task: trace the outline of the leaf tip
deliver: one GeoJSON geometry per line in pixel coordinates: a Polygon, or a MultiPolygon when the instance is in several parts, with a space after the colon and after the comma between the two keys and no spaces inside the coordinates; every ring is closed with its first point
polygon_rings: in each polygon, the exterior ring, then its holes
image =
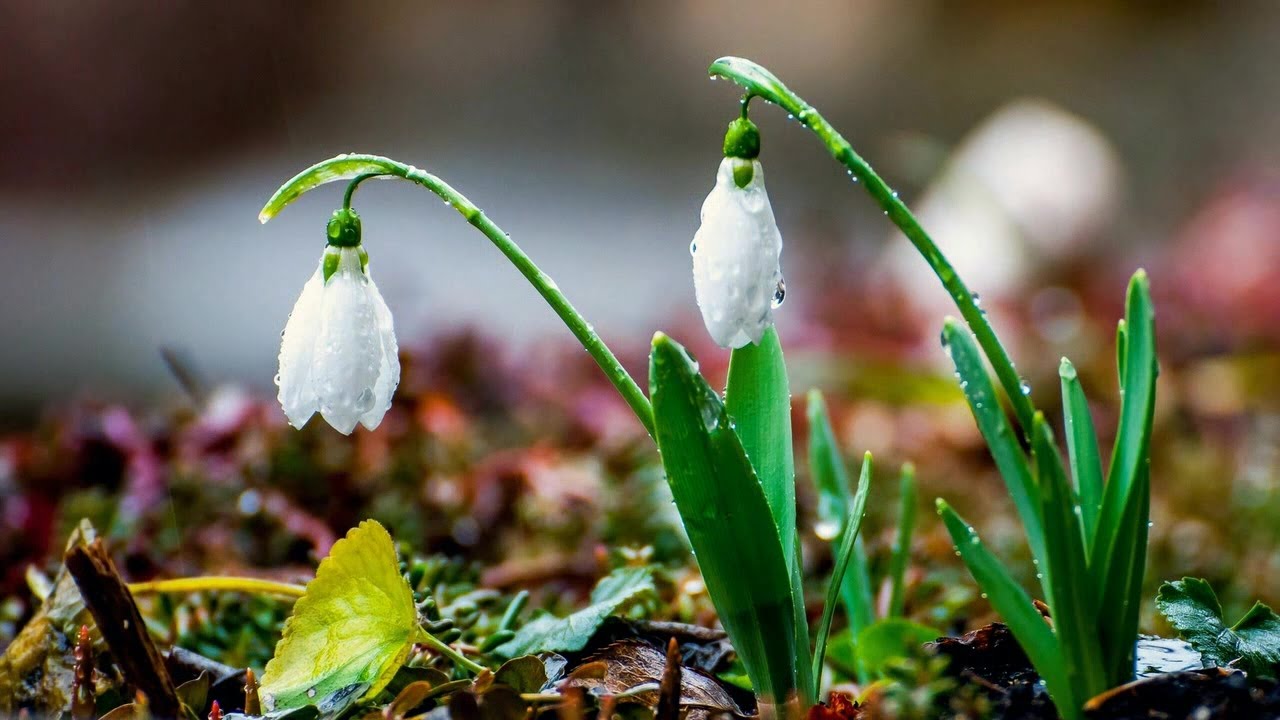
{"type": "Polygon", "coordinates": [[[1066,356],[1061,358],[1059,368],[1059,375],[1061,379],[1070,380],[1075,380],[1077,377],[1077,372],[1073,364],[1066,356]]]}
{"type": "Polygon", "coordinates": [[[940,498],[935,498],[935,508],[939,515],[940,515],[948,511],[950,508],[948,504],[944,499],[940,498]]]}

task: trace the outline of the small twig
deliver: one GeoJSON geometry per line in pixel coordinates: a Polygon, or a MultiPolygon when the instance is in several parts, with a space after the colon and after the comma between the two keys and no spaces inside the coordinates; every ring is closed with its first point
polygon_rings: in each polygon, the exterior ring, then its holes
{"type": "Polygon", "coordinates": [[[160,653],[152,641],[132,596],[105,549],[100,538],[89,544],[80,543],[68,550],[64,558],[65,566],[73,578],[97,626],[128,682],[147,696],[151,710],[160,717],[178,717],[182,713],[181,704],[160,653]]]}
{"type": "Polygon", "coordinates": [[[204,577],[178,578],[128,584],[128,589],[135,595],[162,593],[176,594],[220,591],[262,595],[272,595],[291,598],[301,598],[305,593],[305,586],[256,578],[224,576],[210,576],[204,577]]]}
{"type": "Polygon", "coordinates": [[[666,660],[659,689],[659,695],[655,711],[655,720],[680,720],[680,715],[682,672],[682,659],[678,642],[673,636],[669,641],[666,652],[666,660]]]}

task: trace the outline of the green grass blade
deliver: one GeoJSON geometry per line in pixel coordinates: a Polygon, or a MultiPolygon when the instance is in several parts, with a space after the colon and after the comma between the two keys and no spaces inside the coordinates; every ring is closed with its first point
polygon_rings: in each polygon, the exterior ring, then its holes
{"type": "Polygon", "coordinates": [[[910,463],[905,463],[902,468],[899,484],[899,508],[897,532],[890,563],[891,592],[888,613],[889,617],[903,616],[905,604],[905,575],[909,564],[912,535],[914,530],[917,496],[914,466],[910,463]]]}
{"type": "Polygon", "coordinates": [[[815,636],[816,644],[812,662],[812,678],[819,678],[825,658],[827,642],[835,607],[838,601],[845,573],[850,560],[854,553],[855,541],[859,535],[864,516],[871,483],[872,457],[868,451],[864,457],[857,490],[843,526],[842,535],[839,548],[834,559],[833,573],[828,585],[823,612],[815,636]]]}
{"type": "Polygon", "coordinates": [[[725,395],[725,406],[765,493],[789,566],[795,558],[796,510],[794,465],[788,377],[781,346],[775,329],[771,327],[765,331],[759,345],[750,344],[732,351],[725,395]]]}
{"type": "Polygon", "coordinates": [[[701,570],[709,594],[759,696],[766,702],[784,703],[797,695],[808,664],[794,662],[807,648],[799,648],[795,634],[796,617],[788,563],[765,494],[719,395],[707,384],[682,346],[660,333],[654,337],[650,362],[650,380],[657,441],[674,499],[701,570]]]}
{"type": "MultiPolygon", "coordinates": [[[[844,522],[853,494],[845,464],[833,431],[823,396],[818,390],[811,390],[807,398],[807,416],[809,427],[809,467],[818,495],[818,535],[824,539],[833,540],[841,536],[844,522]]],[[[859,534],[849,569],[845,576],[841,592],[854,636],[874,620],[873,601],[864,544],[859,534]]]]}
{"type": "Polygon", "coordinates": [[[972,335],[952,317],[943,322],[942,341],[959,375],[960,384],[999,471],[1004,480],[1027,535],[1032,554],[1041,568],[1042,586],[1047,589],[1052,581],[1045,557],[1044,537],[1039,494],[1026,457],[1018,443],[1002,408],[972,335]]]}
{"type": "Polygon", "coordinates": [[[1103,665],[1102,651],[1096,631],[1097,611],[1095,591],[1088,583],[1088,567],[1080,521],[1063,465],[1049,428],[1041,412],[1033,420],[1033,454],[1042,500],[1048,567],[1059,581],[1049,587],[1049,601],[1057,639],[1064,657],[1064,663],[1075,697],[1081,701],[1109,688],[1103,665]]]}
{"type": "Polygon", "coordinates": [[[1024,590],[1016,583],[1003,566],[982,544],[975,530],[942,500],[937,499],[938,512],[971,574],[984,592],[992,606],[1001,616],[1045,682],[1049,692],[1064,719],[1069,720],[1079,717],[1078,709],[1073,716],[1071,709],[1080,707],[1069,683],[1064,661],[1053,632],[1024,590]]]}
{"type": "Polygon", "coordinates": [[[1081,521],[1087,552],[1091,547],[1095,536],[1102,499],[1103,485],[1100,454],[1094,426],[1085,393],[1073,365],[1065,356],[1061,362],[1059,371],[1061,386],[1064,420],[1070,465],[1081,510],[1081,521]]]}

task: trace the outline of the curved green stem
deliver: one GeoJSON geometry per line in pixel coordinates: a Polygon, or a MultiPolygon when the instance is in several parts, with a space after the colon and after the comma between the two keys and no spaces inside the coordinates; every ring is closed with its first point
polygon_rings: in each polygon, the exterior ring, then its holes
{"type": "Polygon", "coordinates": [[[1025,385],[976,299],[938,247],[899,197],[840,134],[811,106],[788,88],[768,70],[750,60],[734,57],[724,57],[715,61],[709,68],[709,75],[732,80],[747,89],[746,103],[752,97],[760,97],[783,108],[795,119],[818,136],[833,157],[846,166],[851,176],[861,184],[922,255],[952,298],[989,360],[1010,401],[1024,434],[1029,436],[1035,410],[1024,389],[1025,385]]]}
{"type": "Polygon", "coordinates": [[[473,674],[478,674],[488,669],[484,666],[468,658],[451,646],[438,639],[424,628],[420,626],[415,641],[426,645],[449,659],[457,665],[467,670],[473,674]]]}
{"type": "Polygon", "coordinates": [[[379,173],[368,173],[354,178],[348,185],[344,193],[343,200],[343,209],[350,211],[355,191],[363,181],[383,176],[379,173]]]}
{"type": "Polygon", "coordinates": [[[536,289],[597,363],[652,437],[654,430],[652,407],[645,394],[586,320],[572,305],[552,278],[542,271],[508,235],[467,198],[438,177],[415,167],[382,156],[358,154],[346,154],[321,162],[304,171],[281,187],[268,202],[259,215],[260,221],[265,223],[287,204],[308,191],[325,183],[341,180],[353,180],[346,195],[348,203],[357,184],[368,177],[391,176],[415,182],[434,193],[450,205],[492,242],[536,289]]]}
{"type": "Polygon", "coordinates": [[[291,598],[301,598],[305,592],[305,586],[256,578],[223,576],[181,578],[132,583],[127,586],[133,595],[157,594],[161,593],[172,594],[206,592],[236,592],[261,595],[273,595],[291,598]]]}

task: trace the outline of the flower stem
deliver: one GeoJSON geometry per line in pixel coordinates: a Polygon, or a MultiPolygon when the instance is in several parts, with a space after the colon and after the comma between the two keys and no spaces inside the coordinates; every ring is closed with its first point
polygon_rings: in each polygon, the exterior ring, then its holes
{"type": "Polygon", "coordinates": [[[465,656],[451,646],[438,639],[424,628],[419,626],[416,641],[426,645],[449,659],[457,665],[467,670],[473,674],[478,674],[488,669],[465,656]]]}
{"type": "Polygon", "coordinates": [[[744,105],[753,97],[760,97],[785,109],[791,116],[817,135],[835,159],[842,163],[918,250],[948,292],[987,356],[1008,397],[1024,434],[1029,434],[1035,412],[1022,380],[975,297],[933,240],[898,196],[840,134],[814,108],[788,88],[768,70],[749,60],[735,57],[724,57],[715,61],[709,68],[709,75],[732,80],[747,89],[744,105]]]}
{"type": "Polygon", "coordinates": [[[291,598],[301,598],[305,592],[304,586],[255,578],[223,576],[181,578],[133,583],[128,584],[129,591],[135,595],[166,593],[173,594],[222,591],[262,595],[273,595],[291,598]]]}
{"type": "Polygon", "coordinates": [[[386,157],[364,154],[344,154],[314,165],[290,180],[273,195],[259,215],[260,222],[266,222],[287,204],[319,185],[338,180],[351,180],[344,197],[347,207],[357,186],[365,180],[376,177],[396,177],[417,183],[439,196],[489,239],[534,287],[598,364],[651,436],[654,432],[652,408],[647,397],[586,319],[576,310],[552,278],[542,271],[507,234],[466,197],[435,175],[386,157]]]}

